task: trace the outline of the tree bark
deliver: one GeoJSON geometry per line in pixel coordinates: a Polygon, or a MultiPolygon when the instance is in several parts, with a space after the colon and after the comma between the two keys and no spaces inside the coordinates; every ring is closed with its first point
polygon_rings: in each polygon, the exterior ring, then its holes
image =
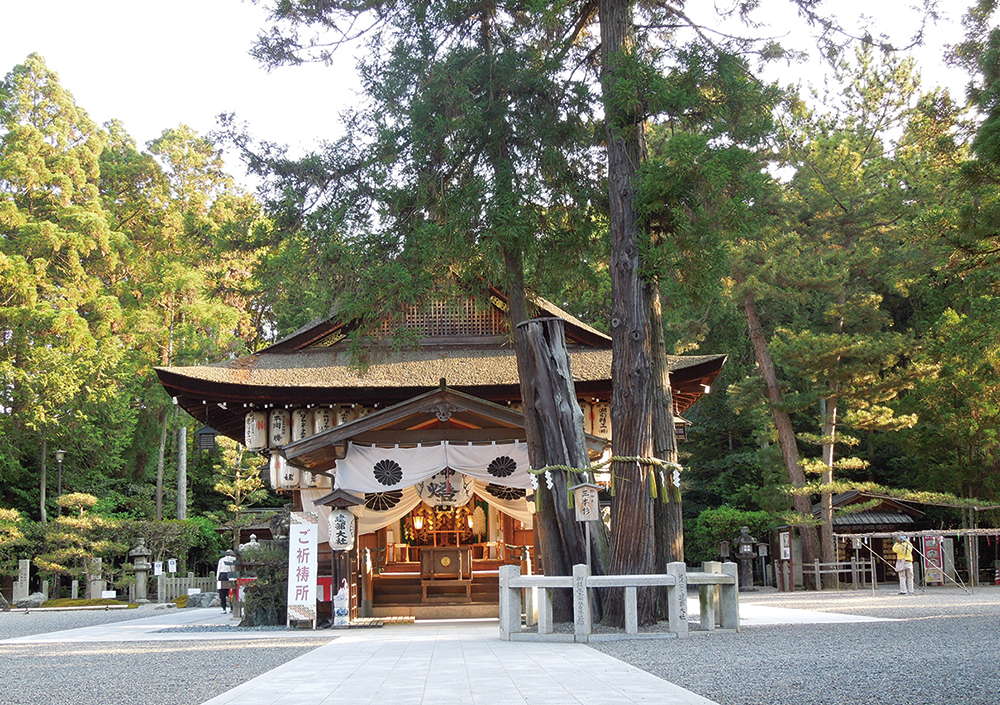
{"type": "MultiPolygon", "coordinates": [[[[768,348],[753,296],[748,292],[743,297],[741,304],[746,320],[758,367],[765,383],[766,391],[773,418],[778,434],[779,443],[790,482],[794,487],[803,487],[805,483],[805,475],[799,463],[799,456],[795,435],[788,412],[784,409],[782,393],[778,382],[776,370],[768,348]]],[[[810,564],[820,557],[819,541],[815,527],[811,525],[799,525],[802,542],[803,561],[810,564]]],[[[805,495],[794,495],[793,500],[795,510],[802,516],[812,517],[812,506],[810,498],[805,495]]]]}
{"type": "MultiPolygon", "coordinates": [[[[505,254],[509,282],[508,299],[511,319],[515,322],[515,349],[517,355],[529,458],[532,467],[538,468],[554,464],[587,469],[590,465],[585,445],[581,411],[577,400],[565,344],[564,324],[561,319],[527,320],[527,302],[524,294],[520,254],[508,249],[505,254]]],[[[567,488],[584,479],[561,471],[552,471],[553,490],[548,490],[544,476],[538,479],[543,508],[535,517],[536,546],[545,575],[572,575],[572,565],[586,562],[585,527],[575,520],[575,512],[567,506],[567,488]]],[[[591,536],[593,570],[596,575],[602,573],[608,551],[606,534],[601,523],[592,527],[591,536]]],[[[561,622],[572,621],[572,601],[570,591],[555,591],[553,595],[553,620],[561,622]]],[[[595,619],[601,616],[601,601],[595,598],[595,619]]]]}
{"type": "MultiPolygon", "coordinates": [[[[678,463],[678,455],[674,419],[674,410],[663,327],[662,300],[657,282],[653,282],[647,288],[649,303],[649,326],[652,355],[653,402],[652,413],[653,452],[655,457],[668,462],[678,463]]],[[[673,484],[673,469],[656,470],[658,497],[654,507],[655,547],[655,573],[666,573],[669,562],[684,561],[684,543],[681,489],[673,484]]],[[[667,619],[667,587],[656,589],[656,612],[658,619],[667,619]]]]}
{"type": "MultiPolygon", "coordinates": [[[[612,293],[611,326],[613,349],[611,410],[614,454],[618,456],[649,457],[653,454],[650,410],[652,402],[651,365],[647,315],[648,305],[641,276],[638,215],[635,203],[636,170],[646,154],[642,118],[626,114],[620,106],[626,103],[617,94],[622,83],[620,59],[633,49],[633,7],[629,0],[602,0],[599,4],[601,39],[601,78],[605,112],[609,183],[612,293]]],[[[634,462],[615,462],[612,467],[615,492],[612,501],[610,574],[648,574],[654,571],[653,505],[647,486],[646,468],[634,462]]],[[[605,622],[617,626],[625,623],[622,590],[611,591],[605,609],[605,622]]],[[[644,588],[638,594],[638,618],[640,625],[654,622],[652,591],[644,588]]]]}

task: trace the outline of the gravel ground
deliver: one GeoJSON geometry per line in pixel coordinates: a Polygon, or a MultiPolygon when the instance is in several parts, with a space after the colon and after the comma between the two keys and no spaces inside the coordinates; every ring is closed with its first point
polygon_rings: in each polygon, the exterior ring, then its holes
{"type": "MultiPolygon", "coordinates": [[[[327,637],[316,639],[257,639],[252,642],[213,640],[154,642],[54,644],[0,644],[0,705],[117,705],[152,702],[174,705],[197,705],[328,642],[327,637]]],[[[54,612],[21,612],[0,613],[0,640],[158,615],[150,607],[134,610],[54,612]]]]}
{"type": "MultiPolygon", "coordinates": [[[[869,591],[778,593],[772,590],[741,594],[741,603],[892,618],[894,622],[774,625],[744,627],[741,632],[693,633],[689,639],[598,642],[593,647],[724,705],[1000,705],[1000,587],[982,587],[969,595],[958,589],[926,590],[915,596],[900,596],[887,586],[874,595],[869,591]]],[[[190,640],[165,642],[50,644],[0,644],[0,705],[120,705],[124,703],[161,702],[170,705],[196,705],[328,642],[329,638],[287,640],[279,637],[254,641],[190,640]]],[[[154,615],[151,608],[116,611],[0,613],[0,640],[154,615]]]]}
{"type": "Polygon", "coordinates": [[[891,618],[902,621],[824,624],[805,624],[745,627],[738,633],[692,633],[688,640],[619,641],[593,644],[598,650],[724,705],[937,705],[949,704],[994,705],[1000,702],[1000,587],[978,587],[971,596],[958,589],[925,590],[914,596],[901,596],[886,587],[873,596],[871,591],[777,593],[773,591],[740,594],[741,603],[891,618]]]}

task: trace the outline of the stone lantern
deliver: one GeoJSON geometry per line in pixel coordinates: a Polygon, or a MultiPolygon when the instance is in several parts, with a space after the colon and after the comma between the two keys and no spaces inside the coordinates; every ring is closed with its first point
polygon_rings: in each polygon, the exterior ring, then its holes
{"type": "Polygon", "coordinates": [[[753,585],[753,563],[756,557],[756,553],[755,548],[757,544],[756,539],[749,534],[749,529],[746,525],[741,528],[741,534],[736,538],[734,542],[736,546],[736,556],[740,563],[740,584],[739,591],[743,592],[756,591],[753,585]]]}
{"type": "Polygon", "coordinates": [[[137,540],[137,544],[129,553],[129,557],[133,558],[136,579],[135,588],[136,603],[144,603],[148,602],[147,596],[147,576],[151,566],[148,559],[152,553],[144,546],[144,538],[140,537],[137,540]]]}

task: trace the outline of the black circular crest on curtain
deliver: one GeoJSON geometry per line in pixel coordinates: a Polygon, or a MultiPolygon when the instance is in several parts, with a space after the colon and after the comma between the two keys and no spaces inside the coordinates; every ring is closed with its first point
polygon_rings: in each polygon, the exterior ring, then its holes
{"type": "Polygon", "coordinates": [[[403,472],[401,466],[395,461],[388,459],[384,459],[375,464],[373,471],[374,478],[381,484],[387,486],[397,485],[401,480],[403,476],[403,472]]]}
{"type": "Polygon", "coordinates": [[[511,501],[524,498],[526,495],[526,490],[521,488],[509,487],[491,483],[487,485],[486,490],[493,496],[505,501],[511,501]]]}
{"type": "Polygon", "coordinates": [[[365,494],[365,506],[374,511],[386,511],[392,509],[400,503],[403,494],[401,490],[391,490],[383,492],[374,492],[365,494]]]}
{"type": "Polygon", "coordinates": [[[499,478],[503,478],[508,477],[516,471],[517,467],[517,462],[508,456],[499,456],[492,461],[487,468],[487,472],[493,476],[499,478]]]}

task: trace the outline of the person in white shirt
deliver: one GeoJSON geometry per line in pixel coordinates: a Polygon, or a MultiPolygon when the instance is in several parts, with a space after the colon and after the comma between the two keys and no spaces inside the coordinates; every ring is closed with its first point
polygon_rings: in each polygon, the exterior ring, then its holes
{"type": "Polygon", "coordinates": [[[230,578],[229,573],[233,571],[233,567],[236,560],[236,556],[234,550],[227,550],[220,558],[217,567],[217,588],[223,613],[227,613],[227,608],[231,610],[229,606],[229,597],[230,593],[229,582],[230,578]]]}

